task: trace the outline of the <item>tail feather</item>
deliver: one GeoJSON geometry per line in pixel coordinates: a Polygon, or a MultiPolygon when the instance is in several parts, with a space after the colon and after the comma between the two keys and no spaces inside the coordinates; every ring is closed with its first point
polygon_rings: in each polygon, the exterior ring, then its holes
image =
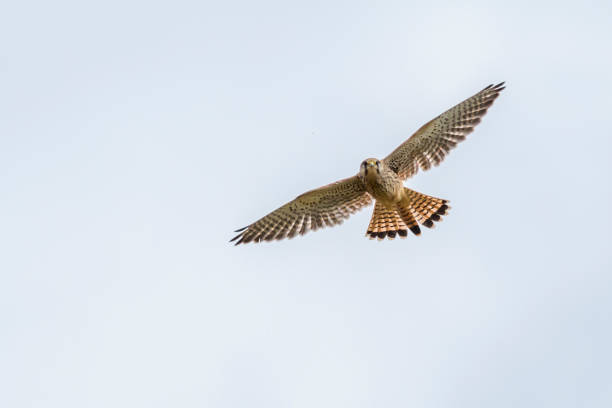
{"type": "Polygon", "coordinates": [[[402,205],[405,203],[401,202],[397,207],[397,212],[403,221],[410,230],[416,235],[420,235],[421,231],[419,226],[415,217],[415,213],[414,213],[409,205],[402,205]]]}
{"type": "Polygon", "coordinates": [[[433,228],[435,222],[441,221],[441,216],[446,215],[449,209],[448,200],[441,199],[433,197],[405,188],[404,198],[392,209],[377,201],[374,210],[366,235],[371,239],[378,238],[380,241],[386,237],[393,240],[397,235],[404,239],[408,234],[408,229],[417,236],[421,234],[421,229],[419,224],[429,228],[433,228]]]}
{"type": "Polygon", "coordinates": [[[381,203],[377,201],[374,210],[366,235],[371,239],[378,238],[380,241],[386,237],[393,239],[398,235],[402,238],[407,237],[407,226],[399,215],[396,210],[389,209],[381,203]]]}
{"type": "Polygon", "coordinates": [[[441,215],[446,215],[450,208],[448,205],[448,200],[441,199],[423,194],[407,188],[405,188],[405,198],[400,205],[408,205],[418,222],[428,228],[434,228],[434,222],[442,221],[441,215]]]}

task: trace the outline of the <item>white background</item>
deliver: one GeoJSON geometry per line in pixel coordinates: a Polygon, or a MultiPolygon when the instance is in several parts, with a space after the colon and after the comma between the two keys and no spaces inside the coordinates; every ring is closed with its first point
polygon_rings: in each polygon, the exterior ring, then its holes
{"type": "Polygon", "coordinates": [[[513,6],[443,2],[274,2],[28,1],[7,3],[0,14],[0,406],[9,407],[608,407],[612,406],[611,113],[612,99],[611,2],[513,2],[513,6]],[[356,174],[364,157],[384,157],[422,124],[491,83],[506,80],[507,87],[478,128],[439,167],[408,180],[407,186],[451,201],[452,211],[436,228],[402,240],[376,242],[364,238],[372,209],[356,214],[342,226],[286,241],[236,247],[228,243],[234,229],[249,224],[304,191],[356,174]]]}

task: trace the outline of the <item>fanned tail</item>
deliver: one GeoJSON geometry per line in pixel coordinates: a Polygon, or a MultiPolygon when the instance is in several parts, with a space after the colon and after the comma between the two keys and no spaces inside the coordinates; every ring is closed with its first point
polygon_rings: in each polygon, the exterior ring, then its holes
{"type": "Polygon", "coordinates": [[[404,188],[404,198],[398,207],[407,208],[419,224],[429,228],[434,228],[434,222],[441,221],[442,217],[440,216],[447,214],[450,208],[448,199],[446,200],[430,196],[417,192],[408,188],[404,188]]]}
{"type": "Polygon", "coordinates": [[[421,234],[421,230],[419,224],[429,228],[433,228],[435,222],[441,221],[442,215],[446,215],[449,209],[448,200],[433,197],[405,188],[403,199],[392,210],[377,200],[374,210],[366,235],[371,239],[378,238],[380,241],[386,237],[393,239],[398,235],[402,238],[406,238],[408,229],[417,236],[421,234]]]}
{"type": "Polygon", "coordinates": [[[396,210],[389,209],[381,203],[377,201],[374,210],[366,235],[371,239],[378,238],[380,241],[386,237],[393,239],[398,235],[402,238],[407,237],[407,226],[399,215],[396,210]]]}
{"type": "Polygon", "coordinates": [[[409,204],[405,198],[397,206],[397,213],[413,234],[418,235],[422,234],[416,218],[415,217],[415,213],[412,208],[409,204]]]}

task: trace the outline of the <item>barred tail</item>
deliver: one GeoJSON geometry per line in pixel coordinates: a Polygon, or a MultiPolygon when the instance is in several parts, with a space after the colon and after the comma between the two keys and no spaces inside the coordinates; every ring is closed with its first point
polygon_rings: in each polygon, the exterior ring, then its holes
{"type": "Polygon", "coordinates": [[[402,238],[406,237],[408,228],[396,210],[387,208],[381,203],[377,201],[374,210],[366,235],[371,239],[378,238],[380,241],[386,237],[393,239],[398,235],[402,238]]]}
{"type": "Polygon", "coordinates": [[[448,205],[448,200],[441,199],[423,194],[407,188],[404,188],[404,198],[397,207],[402,208],[404,212],[409,212],[416,220],[420,224],[433,229],[434,223],[442,220],[441,216],[447,214],[450,208],[448,205]]]}
{"type": "Polygon", "coordinates": [[[430,196],[405,188],[404,191],[404,198],[396,205],[395,209],[388,208],[377,200],[374,210],[366,235],[371,239],[378,238],[380,241],[386,237],[393,239],[398,235],[402,238],[406,238],[408,229],[415,235],[420,235],[421,231],[419,224],[432,228],[435,222],[440,221],[442,215],[446,215],[449,208],[448,201],[430,196]]]}
{"type": "Polygon", "coordinates": [[[422,233],[415,217],[416,215],[409,204],[409,202],[404,198],[397,206],[397,212],[403,221],[413,233],[418,236],[422,233]]]}

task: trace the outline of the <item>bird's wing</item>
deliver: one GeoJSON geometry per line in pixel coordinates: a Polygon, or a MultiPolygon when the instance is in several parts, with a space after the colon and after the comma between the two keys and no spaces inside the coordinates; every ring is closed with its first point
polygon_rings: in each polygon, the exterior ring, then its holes
{"type": "Polygon", "coordinates": [[[426,171],[433,165],[438,166],[447,154],[472,131],[504,88],[504,82],[496,85],[489,85],[481,91],[450,109],[424,125],[388,156],[384,160],[385,164],[395,171],[402,179],[406,179],[416,174],[419,168],[426,171]]]}
{"type": "Polygon", "coordinates": [[[309,231],[338,224],[355,212],[367,206],[372,202],[372,197],[365,191],[365,185],[357,175],[307,192],[248,226],[236,231],[241,232],[229,242],[237,240],[236,245],[243,243],[277,240],[287,237],[292,238],[298,234],[304,234],[309,231]]]}

